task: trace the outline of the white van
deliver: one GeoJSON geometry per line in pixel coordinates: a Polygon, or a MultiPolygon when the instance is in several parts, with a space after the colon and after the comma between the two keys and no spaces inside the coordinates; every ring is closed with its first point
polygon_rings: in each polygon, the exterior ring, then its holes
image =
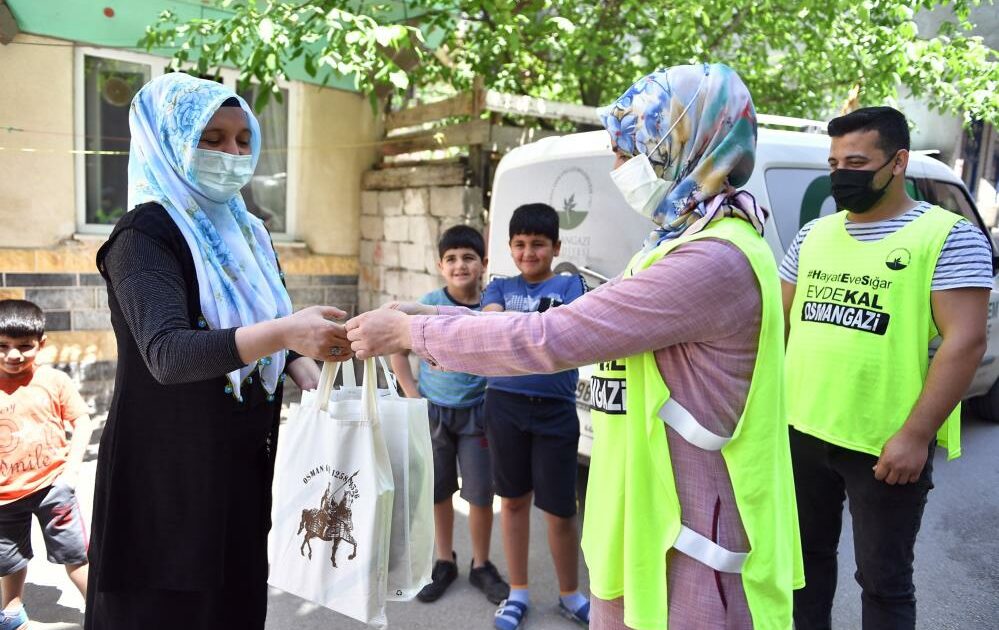
{"type": "MultiPolygon", "coordinates": [[[[523,203],[546,202],[560,212],[561,255],[553,261],[556,272],[581,273],[592,288],[621,272],[654,226],[628,207],[609,177],[615,159],[605,130],[542,139],[509,152],[499,163],[493,184],[488,233],[489,277],[517,275],[518,271],[509,256],[507,227],[513,210],[523,203]]],[[[827,161],[830,139],[825,134],[760,128],[754,172],[745,187],[771,212],[764,233],[778,263],[801,226],[812,219],[834,212],[827,161]]],[[[906,177],[910,195],[959,213],[989,235],[963,182],[942,163],[924,155],[912,153],[906,177]]],[[[999,293],[993,288],[989,306],[988,348],[967,395],[975,414],[999,422],[999,363],[996,359],[999,352],[999,293]]],[[[582,429],[579,450],[581,464],[587,465],[592,441],[592,429],[589,419],[589,369],[582,368],[576,397],[582,429]]],[[[994,269],[997,265],[996,249],[993,243],[994,269]]]]}

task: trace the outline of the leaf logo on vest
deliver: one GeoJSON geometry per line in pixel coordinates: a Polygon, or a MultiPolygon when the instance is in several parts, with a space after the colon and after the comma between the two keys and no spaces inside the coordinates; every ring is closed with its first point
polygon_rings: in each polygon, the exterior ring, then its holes
{"type": "Polygon", "coordinates": [[[888,269],[895,271],[899,271],[908,267],[911,261],[911,254],[906,248],[898,248],[889,253],[886,259],[885,264],[888,269]]]}
{"type": "Polygon", "coordinates": [[[305,485],[324,474],[330,477],[318,508],[306,508],[302,510],[301,522],[296,536],[304,533],[300,551],[304,558],[308,549],[308,561],[312,560],[312,549],[310,541],[313,538],[333,542],[330,560],[333,568],[337,568],[336,555],[341,541],[353,546],[353,550],[346,560],[353,560],[357,554],[357,544],[352,535],[353,526],[351,504],[360,495],[354,480],[359,471],[349,475],[334,469],[328,463],[311,469],[302,480],[305,485]]]}
{"type": "MultiPolygon", "coordinates": [[[[626,391],[626,378],[609,378],[601,376],[593,376],[590,383],[591,405],[594,410],[610,415],[625,415],[627,410],[626,391]]],[[[614,371],[625,372],[625,364],[616,360],[600,364],[600,372],[604,373],[614,371]]]]}

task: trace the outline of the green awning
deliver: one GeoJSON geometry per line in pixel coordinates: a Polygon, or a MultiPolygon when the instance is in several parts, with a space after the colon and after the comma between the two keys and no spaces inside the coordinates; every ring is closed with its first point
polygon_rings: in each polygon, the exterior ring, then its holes
{"type": "MultiPolygon", "coordinates": [[[[98,47],[114,48],[139,52],[148,52],[136,45],[148,25],[155,24],[162,10],[170,10],[182,20],[198,18],[224,17],[232,12],[213,8],[207,0],[203,3],[196,0],[72,0],[6,0],[22,32],[98,47]]],[[[322,77],[312,78],[305,71],[301,61],[296,61],[284,70],[290,79],[323,85],[322,77]]],[[[328,86],[353,91],[353,83],[349,78],[333,77],[328,86]]],[[[172,55],[172,50],[161,49],[150,51],[159,56],[168,57],[172,55]]],[[[399,20],[404,18],[404,7],[399,3],[399,20]]]]}

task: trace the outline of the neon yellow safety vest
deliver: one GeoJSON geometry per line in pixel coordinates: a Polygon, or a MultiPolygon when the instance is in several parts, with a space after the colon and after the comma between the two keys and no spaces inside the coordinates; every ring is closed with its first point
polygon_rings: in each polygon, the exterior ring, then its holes
{"type": "Polygon", "coordinates": [[[734,244],[746,255],[762,290],[762,319],[757,356],[745,409],[730,440],[709,432],[670,397],[670,391],[662,379],[652,351],[600,365],[591,382],[594,440],[590,466],[582,547],[589,570],[591,591],[602,600],[624,596],[625,624],[639,630],[668,628],[667,553],[672,547],[721,571],[740,573],[755,630],[791,629],[792,590],[804,584],[783,395],[783,324],[781,300],[774,257],[765,242],[746,221],[730,217],[715,222],[697,234],[669,241],[644,256],[635,256],[623,280],[658,261],[679,245],[703,238],[723,239],[734,244]],[[751,547],[748,554],[730,552],[683,526],[664,422],[698,447],[722,452],[732,481],[737,507],[751,547]]]}
{"type": "MultiPolygon", "coordinates": [[[[796,292],[789,317],[791,325],[786,359],[788,420],[796,429],[841,447],[879,456],[886,441],[903,426],[923,389],[929,365],[928,346],[938,333],[931,311],[931,285],[935,267],[945,240],[960,216],[935,206],[921,216],[880,241],[861,242],[847,234],[845,211],[818,220],[800,246],[796,292]]],[[[938,433],[938,442],[947,448],[950,460],[960,455],[960,414],[958,405],[938,433]]]]}

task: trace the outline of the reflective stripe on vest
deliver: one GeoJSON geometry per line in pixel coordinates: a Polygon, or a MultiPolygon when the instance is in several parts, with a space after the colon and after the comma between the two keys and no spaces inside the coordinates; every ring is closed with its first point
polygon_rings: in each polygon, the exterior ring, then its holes
{"type": "Polygon", "coordinates": [[[704,450],[713,451],[719,451],[730,442],[731,438],[717,435],[705,428],[694,418],[692,414],[681,405],[671,396],[660,409],[658,416],[668,426],[672,428],[688,442],[704,450]]]}
{"type": "Polygon", "coordinates": [[[749,553],[733,552],[722,547],[710,539],[685,526],[681,526],[680,532],[673,546],[676,550],[720,572],[737,574],[742,572],[743,566],[749,553]]]}
{"type": "MultiPolygon", "coordinates": [[[[748,553],[734,552],[723,547],[687,526],[681,526],[680,533],[673,544],[673,548],[717,571],[729,573],[740,573],[748,553]]],[[[660,409],[658,416],[668,426],[672,428],[688,442],[704,450],[719,451],[732,439],[715,434],[707,429],[685,408],[672,397],[660,409]]]]}

